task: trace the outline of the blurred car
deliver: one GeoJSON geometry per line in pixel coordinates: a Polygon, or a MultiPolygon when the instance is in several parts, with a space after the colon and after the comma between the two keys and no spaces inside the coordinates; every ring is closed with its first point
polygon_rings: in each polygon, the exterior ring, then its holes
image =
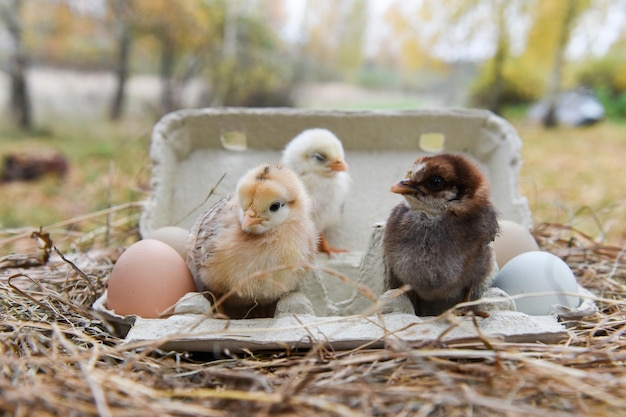
{"type": "MultiPolygon", "coordinates": [[[[556,101],[556,121],[558,125],[573,126],[585,126],[592,125],[604,119],[605,114],[605,110],[603,106],[596,96],[593,90],[586,88],[580,88],[563,92],[558,95],[556,101]]],[[[540,123],[546,118],[549,104],[547,99],[543,99],[531,107],[528,113],[528,118],[535,122],[540,123]]]]}

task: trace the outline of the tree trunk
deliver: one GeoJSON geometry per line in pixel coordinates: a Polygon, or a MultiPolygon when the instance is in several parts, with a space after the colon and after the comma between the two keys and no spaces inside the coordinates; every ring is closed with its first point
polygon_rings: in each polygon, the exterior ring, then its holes
{"type": "Polygon", "coordinates": [[[116,88],[111,105],[109,116],[111,120],[118,120],[122,117],[126,93],[126,86],[129,73],[129,62],[131,45],[132,41],[130,23],[131,20],[130,11],[132,4],[130,0],[124,0],[111,2],[118,36],[118,52],[115,71],[116,83],[116,88]]]}
{"type": "Polygon", "coordinates": [[[174,73],[175,55],[174,46],[170,36],[168,34],[164,34],[161,39],[161,59],[160,74],[162,86],[161,97],[161,109],[162,113],[169,113],[175,109],[174,86],[174,73]]]}
{"type": "Polygon", "coordinates": [[[492,85],[490,95],[488,109],[497,114],[501,113],[503,103],[502,100],[504,85],[504,66],[506,58],[508,54],[508,38],[504,10],[504,5],[500,4],[498,7],[498,24],[497,47],[495,55],[493,59],[493,66],[492,85]]]}
{"type": "Polygon", "coordinates": [[[557,46],[555,52],[554,64],[547,88],[547,92],[548,108],[542,121],[545,128],[553,128],[558,126],[558,120],[556,116],[557,110],[557,100],[561,84],[562,71],[564,62],[564,53],[569,39],[572,24],[577,15],[578,3],[576,0],[571,0],[566,2],[566,8],[564,14],[560,33],[557,46]]]}
{"type": "Polygon", "coordinates": [[[217,71],[213,71],[212,82],[212,95],[210,103],[211,107],[220,107],[229,103],[232,90],[233,78],[236,70],[237,62],[237,54],[238,44],[237,40],[238,30],[238,22],[240,11],[241,1],[225,2],[225,9],[223,41],[221,56],[217,71]]]}
{"type": "Polygon", "coordinates": [[[31,108],[28,83],[26,75],[27,60],[25,56],[21,55],[14,58],[12,65],[13,67],[11,71],[11,107],[14,119],[19,127],[25,130],[30,130],[32,127],[31,112],[31,108]]]}
{"type": "Polygon", "coordinates": [[[111,106],[110,115],[110,120],[117,120],[121,119],[124,107],[126,92],[126,84],[128,77],[129,69],[128,71],[131,40],[129,31],[126,27],[121,35],[118,46],[119,46],[117,63],[115,71],[116,81],[116,89],[111,106]]]}
{"type": "Polygon", "coordinates": [[[29,91],[28,80],[26,75],[28,64],[27,55],[22,40],[22,31],[20,15],[21,5],[21,0],[11,0],[6,3],[0,5],[0,15],[6,26],[10,37],[13,43],[13,50],[9,60],[9,66],[8,70],[10,78],[10,102],[11,112],[13,119],[19,127],[25,130],[29,130],[32,128],[31,105],[29,95],[29,91]]]}

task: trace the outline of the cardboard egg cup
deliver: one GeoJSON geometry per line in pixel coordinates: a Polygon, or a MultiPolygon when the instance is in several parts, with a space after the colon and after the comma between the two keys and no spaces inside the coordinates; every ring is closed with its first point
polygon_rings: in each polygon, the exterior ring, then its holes
{"type": "Polygon", "coordinates": [[[478,308],[489,313],[488,319],[446,315],[435,317],[417,317],[408,299],[399,291],[389,291],[385,288],[381,246],[385,222],[391,210],[403,198],[390,192],[390,186],[402,178],[413,161],[420,155],[441,152],[462,153],[474,160],[487,176],[491,185],[491,198],[501,217],[530,227],[531,216],[527,201],[518,191],[521,141],[509,123],[489,112],[477,110],[379,111],[319,111],[288,109],[225,109],[182,110],[166,115],[154,128],[150,152],[153,161],[152,192],[141,215],[140,230],[142,237],[163,226],[177,226],[189,229],[199,215],[219,199],[235,189],[236,182],[247,170],[261,163],[280,161],[282,149],[288,141],[305,129],[322,127],[333,131],[343,142],[353,182],[341,223],[325,234],[332,245],[350,251],[329,257],[320,253],[299,291],[279,299],[274,318],[228,320],[211,318],[207,313],[210,305],[200,293],[189,293],[179,302],[173,315],[162,319],[146,319],[135,316],[122,317],[107,309],[105,293],[93,306],[113,324],[127,342],[156,341],[165,349],[214,352],[223,351],[308,348],[321,343],[336,349],[353,349],[361,346],[378,347],[391,343],[416,343],[435,340],[441,341],[495,337],[512,341],[553,343],[569,336],[559,317],[575,318],[592,313],[595,308],[589,293],[580,286],[581,305],[575,310],[556,305],[550,315],[532,316],[516,311],[514,299],[497,288],[491,288],[478,303],[478,308]]]}

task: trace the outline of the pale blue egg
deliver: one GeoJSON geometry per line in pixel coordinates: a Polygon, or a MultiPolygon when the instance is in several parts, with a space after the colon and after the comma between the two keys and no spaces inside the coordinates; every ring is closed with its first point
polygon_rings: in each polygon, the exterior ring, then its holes
{"type": "Polygon", "coordinates": [[[554,305],[561,305],[572,308],[578,307],[581,299],[575,295],[578,291],[578,286],[575,276],[567,264],[558,257],[548,252],[540,251],[532,251],[523,253],[508,261],[496,276],[493,286],[500,288],[508,294],[512,296],[535,293],[551,293],[543,295],[530,295],[514,299],[518,311],[531,315],[546,315],[551,314],[554,305]]]}

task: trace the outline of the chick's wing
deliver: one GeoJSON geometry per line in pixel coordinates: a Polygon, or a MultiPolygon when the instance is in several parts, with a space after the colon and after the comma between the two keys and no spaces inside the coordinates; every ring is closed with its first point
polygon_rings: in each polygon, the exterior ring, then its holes
{"type": "Polygon", "coordinates": [[[233,223],[236,219],[236,213],[232,213],[237,209],[235,194],[228,194],[227,196],[218,201],[203,214],[198,219],[192,228],[190,232],[188,244],[188,255],[187,264],[195,278],[197,271],[213,254],[216,246],[216,237],[226,228],[233,227],[233,223]]]}

